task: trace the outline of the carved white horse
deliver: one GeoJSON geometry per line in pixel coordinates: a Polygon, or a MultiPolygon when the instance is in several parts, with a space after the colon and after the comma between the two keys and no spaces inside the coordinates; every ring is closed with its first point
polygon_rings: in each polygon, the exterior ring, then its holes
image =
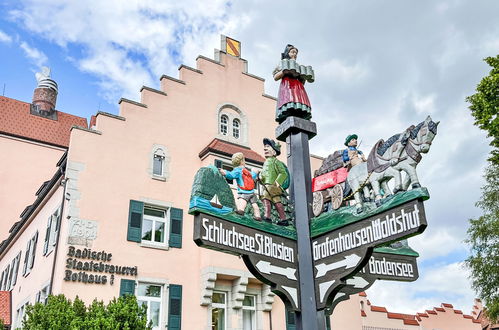
{"type": "Polygon", "coordinates": [[[387,184],[389,180],[394,179],[394,193],[405,190],[412,184],[412,188],[419,188],[420,184],[416,171],[416,167],[422,158],[421,154],[429,151],[432,142],[437,133],[437,127],[440,122],[433,122],[430,116],[416,126],[411,126],[404,132],[393,136],[386,141],[380,140],[373,148],[369,155],[367,163],[365,162],[353,167],[350,171],[347,178],[348,183],[355,193],[354,196],[358,211],[362,210],[362,206],[361,187],[370,184],[374,192],[376,201],[391,194],[387,184]],[[402,171],[407,174],[402,181],[402,171]]]}

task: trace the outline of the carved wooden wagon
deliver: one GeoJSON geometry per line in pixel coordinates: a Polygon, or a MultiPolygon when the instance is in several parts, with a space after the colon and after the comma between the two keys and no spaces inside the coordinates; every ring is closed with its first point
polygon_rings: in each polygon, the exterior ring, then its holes
{"type": "Polygon", "coordinates": [[[348,169],[344,166],[342,156],[342,150],[339,150],[328,156],[323,162],[320,168],[314,173],[314,177],[312,180],[313,204],[313,212],[314,216],[318,216],[327,208],[338,209],[342,204],[345,196],[349,193],[350,189],[346,181],[348,173],[348,169]]]}

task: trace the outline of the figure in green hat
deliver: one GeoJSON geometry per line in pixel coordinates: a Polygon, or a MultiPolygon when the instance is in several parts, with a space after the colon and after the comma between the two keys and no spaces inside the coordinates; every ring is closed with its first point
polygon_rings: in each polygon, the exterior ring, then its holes
{"type": "Polygon", "coordinates": [[[366,161],[363,152],[357,149],[357,144],[358,134],[351,134],[346,137],[344,145],[347,146],[342,155],[343,161],[346,167],[352,167],[356,165],[366,161]]]}
{"type": "Polygon", "coordinates": [[[271,209],[273,205],[277,211],[280,219],[277,224],[283,226],[289,226],[289,219],[287,219],[282,201],[282,197],[285,193],[282,186],[287,178],[287,172],[284,163],[275,157],[281,154],[281,148],[280,144],[271,139],[266,138],[263,139],[265,160],[262,171],[260,173],[259,177],[264,187],[262,196],[261,197],[264,207],[264,220],[267,222],[272,222],[271,217],[271,209]]]}

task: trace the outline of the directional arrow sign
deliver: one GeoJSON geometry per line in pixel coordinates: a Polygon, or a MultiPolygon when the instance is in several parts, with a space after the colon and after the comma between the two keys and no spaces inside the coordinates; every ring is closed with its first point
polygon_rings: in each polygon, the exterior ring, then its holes
{"type": "Polygon", "coordinates": [[[263,282],[271,286],[273,291],[288,301],[294,310],[300,310],[299,291],[297,268],[297,248],[296,241],[282,236],[275,235],[214,216],[198,212],[194,218],[194,241],[200,246],[242,256],[243,261],[254,276],[263,282]]]}
{"type": "MultiPolygon", "coordinates": [[[[317,309],[324,309],[333,299],[337,292],[347,284],[346,280],[359,271],[368,263],[374,247],[384,244],[400,240],[423,232],[427,225],[422,201],[418,199],[413,199],[395,207],[365,218],[348,223],[329,232],[316,237],[312,241],[312,247],[314,263],[316,269],[315,278],[317,309]],[[334,284],[329,287],[326,293],[320,291],[320,284],[336,280],[334,284]]],[[[389,264],[390,270],[393,265],[389,264]]]]}
{"type": "Polygon", "coordinates": [[[287,267],[285,268],[273,265],[270,262],[266,261],[260,260],[255,266],[261,273],[268,274],[274,273],[275,274],[283,275],[292,280],[297,280],[295,273],[296,273],[296,269],[295,268],[287,267]]]}
{"type": "Polygon", "coordinates": [[[318,278],[324,276],[328,271],[337,269],[343,267],[345,267],[345,269],[349,269],[354,267],[359,263],[362,258],[358,256],[355,254],[351,254],[346,256],[342,260],[328,264],[324,263],[318,264],[315,266],[317,270],[316,278],[318,278]]]}
{"type": "Polygon", "coordinates": [[[363,289],[367,287],[370,283],[360,276],[355,276],[346,280],[346,284],[353,287],[354,288],[363,289]]]}
{"type": "Polygon", "coordinates": [[[398,254],[396,249],[389,253],[384,252],[375,252],[379,249],[375,249],[367,265],[360,271],[351,278],[346,278],[346,285],[339,290],[329,307],[334,308],[340,301],[348,300],[350,295],[356,294],[366,290],[377,280],[404,281],[415,281],[418,277],[418,272],[416,259],[417,255],[410,255],[398,254]]]}

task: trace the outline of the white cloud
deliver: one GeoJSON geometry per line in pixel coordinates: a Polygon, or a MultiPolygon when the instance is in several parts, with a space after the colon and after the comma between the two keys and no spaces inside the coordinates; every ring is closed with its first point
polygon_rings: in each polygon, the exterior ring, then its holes
{"type": "Polygon", "coordinates": [[[56,43],[70,52],[71,47],[78,46],[81,50],[80,54],[71,56],[80,70],[93,74],[98,77],[103,94],[110,103],[114,103],[122,96],[135,98],[142,84],[157,84],[162,74],[175,75],[177,66],[182,63],[182,58],[189,57],[192,62],[202,47],[213,47],[213,37],[226,25],[232,24],[230,19],[226,17],[226,1],[211,1],[207,2],[183,1],[174,3],[153,1],[130,1],[125,5],[119,0],[109,1],[71,2],[58,0],[48,2],[24,1],[22,10],[10,10],[10,17],[16,21],[21,22],[30,30],[56,43]]]}
{"type": "Polygon", "coordinates": [[[48,60],[47,56],[41,51],[27,44],[26,42],[22,41],[20,44],[21,49],[23,50],[27,58],[33,62],[33,63],[39,67],[40,67],[47,64],[48,60]]]}
{"type": "Polygon", "coordinates": [[[0,42],[9,43],[13,40],[12,39],[9,35],[4,32],[0,30],[0,42]]]}
{"type": "Polygon", "coordinates": [[[417,251],[420,255],[419,261],[448,256],[451,252],[458,252],[462,253],[465,252],[465,248],[459,235],[451,232],[445,228],[439,227],[435,230],[429,230],[420,235],[410,239],[409,242],[411,247],[417,251]]]}
{"type": "Polygon", "coordinates": [[[470,314],[475,294],[470,288],[468,280],[469,272],[463,268],[462,263],[452,263],[450,264],[435,265],[430,268],[420,269],[420,278],[415,282],[410,283],[383,281],[377,281],[371,288],[367,290],[368,298],[374,305],[388,307],[389,312],[411,313],[424,312],[424,310],[439,307],[441,303],[452,303],[455,309],[461,309],[465,313],[470,314]]]}
{"type": "Polygon", "coordinates": [[[319,64],[316,70],[318,75],[322,75],[336,82],[340,81],[342,83],[346,84],[355,83],[366,78],[369,74],[370,71],[368,65],[363,61],[356,61],[355,63],[351,64],[346,63],[340,59],[332,58],[326,62],[319,64]]]}

